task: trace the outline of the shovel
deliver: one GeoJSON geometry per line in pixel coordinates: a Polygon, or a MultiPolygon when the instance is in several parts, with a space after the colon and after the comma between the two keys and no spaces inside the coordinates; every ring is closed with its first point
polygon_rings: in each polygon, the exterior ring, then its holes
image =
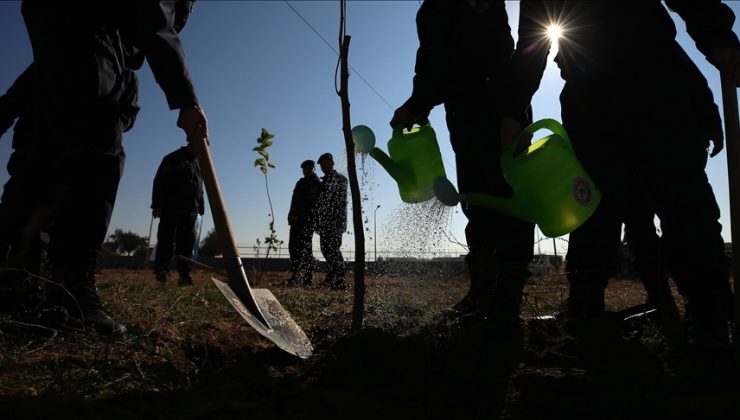
{"type": "Polygon", "coordinates": [[[225,207],[206,139],[202,138],[189,139],[198,159],[215,227],[220,243],[228,282],[222,282],[212,277],[212,281],[242,317],[259,333],[285,351],[302,358],[308,358],[313,350],[310,340],[268,289],[251,289],[242,264],[225,207]]]}
{"type": "Polygon", "coordinates": [[[735,325],[733,334],[736,356],[740,356],[740,292],[740,236],[740,123],[738,113],[737,88],[734,83],[725,72],[720,72],[721,80],[723,108],[725,131],[725,139],[727,158],[731,229],[732,251],[732,275],[734,287],[734,315],[735,325]]]}

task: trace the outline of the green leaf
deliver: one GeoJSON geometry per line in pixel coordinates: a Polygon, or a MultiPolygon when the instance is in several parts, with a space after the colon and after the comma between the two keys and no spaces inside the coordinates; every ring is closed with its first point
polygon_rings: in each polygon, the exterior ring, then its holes
{"type": "Polygon", "coordinates": [[[268,162],[267,165],[268,167],[272,168],[276,168],[276,165],[272,162],[268,162]]]}
{"type": "Polygon", "coordinates": [[[269,159],[269,153],[263,150],[258,150],[257,152],[266,159],[269,159]]]}
{"type": "Polygon", "coordinates": [[[261,167],[260,169],[263,174],[266,175],[267,175],[267,169],[265,167],[261,167]]]}

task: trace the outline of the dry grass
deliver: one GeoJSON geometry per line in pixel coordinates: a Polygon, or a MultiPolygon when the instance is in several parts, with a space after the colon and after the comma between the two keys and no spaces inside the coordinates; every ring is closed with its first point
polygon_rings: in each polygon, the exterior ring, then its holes
{"type": "MultiPolygon", "coordinates": [[[[149,271],[121,270],[106,270],[98,276],[99,293],[111,315],[128,327],[128,333],[122,336],[106,338],[86,333],[62,331],[24,325],[6,316],[0,319],[0,399],[46,396],[65,398],[97,399],[135,393],[163,393],[186,391],[208,374],[235,360],[272,349],[272,345],[252,330],[231,307],[211,282],[209,273],[200,271],[194,273],[195,286],[184,288],[171,284],[160,286],[149,271]]],[[[367,275],[365,327],[375,327],[401,335],[425,324],[458,301],[467,290],[467,278],[462,274],[452,277],[437,275],[409,277],[367,275]]],[[[307,333],[318,351],[349,332],[352,307],[352,291],[330,291],[319,287],[287,288],[283,284],[289,273],[266,273],[260,283],[271,290],[307,333]]],[[[524,310],[525,317],[549,314],[561,308],[567,295],[566,281],[562,275],[534,278],[527,288],[524,310]]],[[[639,284],[631,281],[614,281],[606,293],[610,308],[616,310],[641,303],[645,299],[639,284]]]]}

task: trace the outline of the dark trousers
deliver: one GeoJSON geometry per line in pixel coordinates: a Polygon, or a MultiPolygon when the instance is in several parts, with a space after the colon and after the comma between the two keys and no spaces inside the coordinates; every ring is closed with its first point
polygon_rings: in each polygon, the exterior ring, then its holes
{"type": "MultiPolygon", "coordinates": [[[[602,193],[602,202],[592,217],[570,235],[567,270],[571,284],[603,289],[609,276],[613,273],[622,221],[629,210],[631,191],[644,191],[644,204],[661,219],[660,257],[684,295],[707,306],[726,298],[729,290],[728,270],[719,220],[719,208],[704,170],[707,158],[706,143],[701,139],[692,105],[688,97],[685,77],[678,66],[666,66],[659,71],[628,79],[636,84],[628,86],[582,86],[567,83],[561,96],[564,125],[570,136],[579,159],[602,193]]],[[[643,236],[636,241],[648,243],[643,236]]]]}
{"type": "Polygon", "coordinates": [[[342,238],[343,230],[333,229],[327,229],[318,231],[320,238],[320,248],[327,264],[327,279],[333,281],[337,279],[342,279],[346,273],[345,261],[340,250],[342,242],[342,238]]]}
{"type": "MultiPolygon", "coordinates": [[[[157,270],[167,271],[171,262],[173,255],[173,251],[188,258],[192,258],[196,239],[195,224],[198,215],[163,215],[160,218],[157,234],[157,247],[155,257],[155,265],[157,270]]],[[[190,274],[192,268],[192,264],[177,258],[177,271],[182,274],[190,274]]]]}
{"type": "Polygon", "coordinates": [[[295,224],[290,226],[289,242],[288,246],[291,263],[291,269],[295,277],[310,279],[313,273],[313,261],[312,240],[314,231],[311,223],[295,224]]]}
{"type": "Polygon", "coordinates": [[[38,130],[35,134],[39,145],[27,170],[39,172],[22,175],[34,186],[21,203],[9,204],[12,209],[23,207],[27,214],[15,225],[23,235],[35,237],[42,228],[50,226],[49,256],[55,268],[64,266],[77,277],[83,269],[88,276],[94,268],[95,258],[106,236],[125,159],[121,141],[121,113],[117,101],[123,88],[119,63],[107,61],[94,49],[91,37],[83,28],[59,19],[53,5],[41,2],[23,2],[22,11],[33,50],[33,59],[37,67],[33,117],[38,130]]]}
{"type": "MultiPolygon", "coordinates": [[[[446,103],[446,119],[452,145],[456,155],[456,164],[458,189],[462,193],[476,192],[502,197],[510,197],[513,191],[504,178],[501,165],[500,131],[497,119],[491,116],[498,115],[494,108],[472,101],[453,101],[446,103]]],[[[478,206],[463,204],[462,209],[468,220],[465,231],[469,254],[466,259],[470,266],[486,261],[491,261],[502,265],[517,264],[529,264],[533,258],[534,227],[532,223],[502,214],[492,209],[478,206]]]]}

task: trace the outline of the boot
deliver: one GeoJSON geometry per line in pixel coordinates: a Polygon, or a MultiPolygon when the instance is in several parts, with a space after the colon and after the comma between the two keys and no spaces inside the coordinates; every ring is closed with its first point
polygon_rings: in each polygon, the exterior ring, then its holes
{"type": "Polygon", "coordinates": [[[605,303],[604,292],[608,281],[599,274],[589,275],[583,272],[573,272],[568,275],[568,279],[570,283],[569,295],[567,301],[568,317],[573,320],[583,320],[602,317],[605,313],[605,303]]]}
{"type": "Polygon", "coordinates": [[[489,292],[495,282],[494,264],[490,262],[492,257],[486,258],[475,258],[471,252],[465,259],[467,265],[469,280],[470,278],[470,286],[468,291],[461,301],[452,306],[452,310],[460,315],[468,315],[474,313],[477,309],[477,305],[482,296],[489,292]]]}
{"type": "Polygon", "coordinates": [[[313,273],[308,272],[304,272],[300,277],[299,284],[305,286],[311,286],[313,282],[313,273]]]}
{"type": "Polygon", "coordinates": [[[37,309],[44,299],[44,292],[43,281],[39,279],[42,255],[40,240],[34,242],[25,255],[18,255],[12,252],[10,246],[0,246],[1,257],[0,264],[0,313],[17,314],[37,309]]]}
{"type": "Polygon", "coordinates": [[[336,281],[337,278],[335,274],[331,273],[327,273],[322,283],[321,282],[321,287],[327,288],[331,288],[332,284],[336,281]]]}
{"type": "Polygon", "coordinates": [[[66,314],[59,316],[58,321],[80,326],[84,328],[89,328],[102,335],[111,335],[115,333],[122,333],[126,331],[125,327],[113,320],[104,308],[97,293],[93,269],[87,271],[65,267],[53,269],[52,278],[56,286],[49,293],[48,306],[57,309],[61,308],[66,314]]]}
{"type": "Polygon", "coordinates": [[[178,286],[182,287],[185,286],[194,286],[194,284],[192,278],[190,274],[185,272],[181,272],[180,274],[179,272],[178,286]]]}
{"type": "Polygon", "coordinates": [[[156,281],[161,284],[164,285],[166,284],[168,276],[168,271],[165,269],[159,268],[154,271],[156,281]]]}
{"type": "Polygon", "coordinates": [[[726,315],[725,300],[714,296],[694,296],[685,298],[685,316],[684,321],[686,340],[686,347],[688,352],[702,356],[727,358],[732,356],[732,349],[729,338],[728,320],[726,315]]]}
{"type": "Polygon", "coordinates": [[[294,272],[291,276],[291,277],[286,280],[286,286],[291,287],[295,287],[299,286],[301,282],[301,278],[298,274],[294,272]]]}
{"type": "Polygon", "coordinates": [[[503,331],[521,332],[522,328],[521,307],[524,286],[527,280],[532,276],[527,264],[521,263],[499,263],[494,267],[495,283],[493,287],[483,293],[476,303],[477,313],[498,325],[503,331]]]}

